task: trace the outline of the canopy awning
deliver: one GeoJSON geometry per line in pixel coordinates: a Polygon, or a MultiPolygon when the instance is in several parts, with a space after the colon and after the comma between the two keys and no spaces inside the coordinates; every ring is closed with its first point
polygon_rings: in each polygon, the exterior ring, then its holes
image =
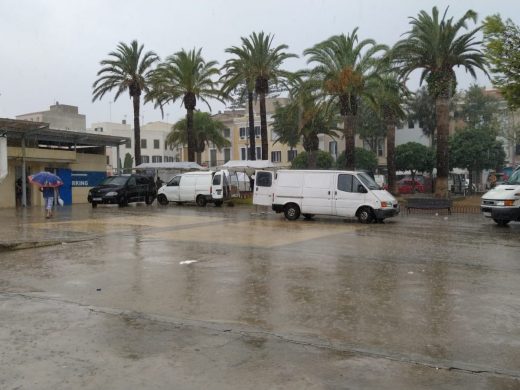
{"type": "Polygon", "coordinates": [[[168,169],[177,170],[204,170],[205,168],[194,162],[164,162],[162,163],[143,163],[137,166],[136,165],[136,169],[159,169],[164,170],[168,169]]]}
{"type": "Polygon", "coordinates": [[[254,174],[255,170],[264,169],[275,169],[277,166],[268,160],[231,160],[226,163],[219,168],[230,170],[228,171],[237,171],[244,172],[249,175],[254,174]]]}

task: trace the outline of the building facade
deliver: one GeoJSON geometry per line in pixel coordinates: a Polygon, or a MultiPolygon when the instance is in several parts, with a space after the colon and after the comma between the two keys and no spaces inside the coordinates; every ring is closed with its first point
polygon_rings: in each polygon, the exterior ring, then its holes
{"type": "Polygon", "coordinates": [[[50,106],[49,110],[24,114],[16,116],[16,119],[30,121],[48,123],[51,129],[79,131],[77,132],[86,131],[86,116],[82,114],[79,114],[79,110],[77,106],[60,104],[57,101],[56,104],[50,106]]]}

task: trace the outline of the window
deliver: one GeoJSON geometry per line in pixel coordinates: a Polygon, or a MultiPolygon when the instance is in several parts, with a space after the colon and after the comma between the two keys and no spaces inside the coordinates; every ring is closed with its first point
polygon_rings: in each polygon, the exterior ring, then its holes
{"type": "Polygon", "coordinates": [[[145,139],[141,139],[141,148],[146,149],[147,147],[147,140],[145,139]]]}
{"type": "Polygon", "coordinates": [[[131,176],[129,180],[128,181],[128,186],[135,186],[137,185],[136,180],[134,176],[131,176]]]}
{"type": "Polygon", "coordinates": [[[162,156],[158,155],[154,155],[153,157],[152,155],[152,162],[155,163],[162,163],[162,156]]]}
{"type": "Polygon", "coordinates": [[[262,152],[261,147],[256,147],[256,159],[258,160],[262,159],[262,152]]]}
{"type": "Polygon", "coordinates": [[[269,172],[257,172],[255,179],[255,183],[257,186],[264,187],[271,187],[272,183],[272,174],[269,172]]]}
{"type": "Polygon", "coordinates": [[[217,165],[217,150],[215,149],[211,149],[210,152],[210,166],[214,167],[215,166],[217,165]]]}
{"type": "Polygon", "coordinates": [[[410,120],[408,122],[408,127],[409,129],[413,129],[414,127],[414,121],[410,120]]]}
{"type": "Polygon", "coordinates": [[[260,126],[255,126],[255,134],[256,138],[260,138],[261,134],[260,126]]]}
{"type": "Polygon", "coordinates": [[[286,153],[288,153],[288,161],[290,162],[294,160],[294,159],[297,155],[297,150],[290,150],[286,153]]]}
{"type": "Polygon", "coordinates": [[[248,130],[244,127],[242,127],[239,129],[240,133],[240,139],[245,139],[247,135],[247,131],[245,130],[248,130]]]}
{"type": "Polygon", "coordinates": [[[337,156],[337,141],[330,141],[329,144],[329,153],[333,156],[337,156]]]}
{"type": "Polygon", "coordinates": [[[281,162],[281,151],[272,151],[271,154],[271,161],[274,162],[281,162]]]}
{"type": "Polygon", "coordinates": [[[223,130],[223,136],[226,138],[230,138],[231,136],[231,129],[229,128],[227,128],[223,130]]]}
{"type": "Polygon", "coordinates": [[[230,148],[225,148],[224,151],[224,163],[226,163],[231,160],[231,152],[230,148]]]}
{"type": "Polygon", "coordinates": [[[95,127],[94,130],[96,132],[103,132],[103,127],[95,127]]]}
{"type": "Polygon", "coordinates": [[[279,135],[275,130],[271,130],[271,140],[274,141],[278,140],[279,139],[279,135]]]}
{"type": "Polygon", "coordinates": [[[145,163],[149,163],[150,161],[150,160],[149,156],[143,155],[142,154],[141,159],[142,161],[140,162],[145,163]]]}
{"type": "Polygon", "coordinates": [[[156,139],[155,138],[153,142],[154,144],[154,149],[160,149],[160,140],[156,139]]]}
{"type": "Polygon", "coordinates": [[[176,176],[166,185],[169,186],[179,186],[181,176],[176,176]]]}
{"type": "Polygon", "coordinates": [[[338,181],[337,186],[338,190],[346,192],[358,193],[362,193],[366,192],[365,187],[361,183],[355,176],[348,174],[339,174],[338,177],[338,181]]]}
{"type": "Polygon", "coordinates": [[[378,140],[377,149],[377,156],[381,157],[384,156],[384,140],[378,140]]]}
{"type": "Polygon", "coordinates": [[[241,149],[240,147],[240,152],[241,160],[247,160],[247,148],[243,147],[241,149]]]}
{"type": "Polygon", "coordinates": [[[221,175],[219,174],[215,174],[217,175],[214,175],[212,184],[215,185],[220,185],[221,183],[221,175]]]}
{"type": "Polygon", "coordinates": [[[125,147],[128,149],[132,148],[131,147],[131,139],[127,140],[125,143],[125,147]]]}

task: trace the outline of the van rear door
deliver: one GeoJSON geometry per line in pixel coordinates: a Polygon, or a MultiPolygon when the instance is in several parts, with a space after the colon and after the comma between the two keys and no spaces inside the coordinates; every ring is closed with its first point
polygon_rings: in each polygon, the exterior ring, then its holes
{"type": "Polygon", "coordinates": [[[230,198],[229,179],[225,171],[218,171],[213,175],[211,190],[212,190],[211,195],[213,200],[229,200],[230,198]]]}
{"type": "Polygon", "coordinates": [[[253,204],[265,206],[271,206],[272,204],[274,188],[273,172],[269,171],[261,171],[257,170],[255,174],[253,192],[253,204]]]}

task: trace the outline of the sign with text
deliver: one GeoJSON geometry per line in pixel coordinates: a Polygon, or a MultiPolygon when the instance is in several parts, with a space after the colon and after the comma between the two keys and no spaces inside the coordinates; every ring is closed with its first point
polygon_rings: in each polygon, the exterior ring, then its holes
{"type": "Polygon", "coordinates": [[[106,178],[106,172],[92,171],[72,171],[72,187],[93,187],[99,184],[102,180],[106,178]]]}

